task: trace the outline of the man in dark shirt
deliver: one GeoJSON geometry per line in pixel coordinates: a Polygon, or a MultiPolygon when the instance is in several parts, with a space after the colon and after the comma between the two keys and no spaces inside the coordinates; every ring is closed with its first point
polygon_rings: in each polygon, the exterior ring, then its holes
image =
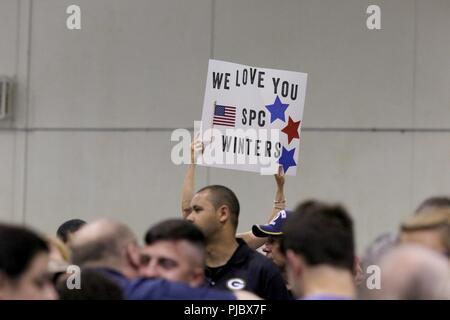
{"type": "Polygon", "coordinates": [[[173,300],[178,299],[201,300],[208,299],[219,300],[250,299],[255,297],[248,292],[231,293],[224,291],[213,290],[208,288],[192,288],[185,284],[172,282],[166,280],[145,278],[139,277],[140,257],[141,252],[135,236],[128,227],[120,223],[104,219],[90,223],[77,232],[71,242],[72,256],[73,263],[82,267],[91,268],[101,271],[121,287],[126,298],[132,300],[168,299],[173,300]]]}
{"type": "Polygon", "coordinates": [[[185,218],[193,223],[203,231],[206,239],[206,274],[207,284],[212,287],[234,290],[244,289],[252,292],[265,299],[288,299],[289,295],[280,272],[273,262],[257,252],[249,248],[243,240],[236,238],[236,233],[240,207],[236,196],[229,188],[218,185],[206,186],[193,195],[195,166],[194,161],[189,167],[184,183],[182,199],[182,213],[185,218]]]}
{"type": "Polygon", "coordinates": [[[206,267],[206,273],[207,285],[220,289],[236,290],[245,289],[250,291],[266,299],[288,299],[287,291],[277,266],[264,256],[254,250],[250,249],[246,243],[241,239],[237,238],[238,246],[232,256],[224,265],[217,267],[206,267]]]}

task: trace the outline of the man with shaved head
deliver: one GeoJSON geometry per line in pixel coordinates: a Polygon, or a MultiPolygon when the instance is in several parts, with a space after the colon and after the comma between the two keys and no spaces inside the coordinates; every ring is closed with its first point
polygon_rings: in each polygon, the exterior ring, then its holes
{"type": "Polygon", "coordinates": [[[213,288],[236,291],[243,290],[248,290],[265,299],[272,300],[280,300],[289,299],[289,295],[279,268],[270,260],[251,248],[241,237],[236,237],[240,211],[239,200],[233,191],[224,185],[210,185],[202,188],[194,194],[195,160],[195,146],[198,142],[194,142],[191,148],[192,162],[188,169],[183,185],[181,208],[183,218],[192,223],[202,231],[205,237],[206,249],[206,264],[205,273],[206,285],[213,288]]]}
{"type": "Polygon", "coordinates": [[[417,245],[405,244],[391,249],[384,255],[378,263],[381,271],[380,289],[371,289],[363,288],[361,294],[361,298],[366,299],[412,300],[424,300],[428,299],[439,300],[446,300],[450,299],[450,267],[447,259],[441,255],[427,248],[417,245]]]}
{"type": "Polygon", "coordinates": [[[73,263],[85,268],[93,268],[102,272],[119,284],[123,291],[126,298],[133,300],[162,300],[167,299],[171,300],[180,299],[201,300],[205,299],[222,300],[233,300],[237,298],[250,299],[256,297],[246,292],[235,293],[223,292],[206,288],[192,288],[184,284],[171,282],[161,279],[151,279],[139,277],[140,248],[132,231],[124,224],[112,220],[102,219],[93,222],[85,226],[76,233],[71,243],[73,263]]]}

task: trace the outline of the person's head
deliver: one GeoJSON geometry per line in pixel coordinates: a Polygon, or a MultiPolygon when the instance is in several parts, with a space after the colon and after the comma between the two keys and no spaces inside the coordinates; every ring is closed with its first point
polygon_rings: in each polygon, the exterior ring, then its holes
{"type": "Polygon", "coordinates": [[[419,205],[415,211],[415,214],[419,214],[437,209],[450,209],[450,197],[446,196],[436,196],[434,197],[430,197],[425,200],[419,205]]]}
{"type": "Polygon", "coordinates": [[[91,269],[82,269],[80,276],[80,288],[71,288],[67,285],[68,275],[60,278],[56,285],[60,300],[123,300],[124,296],[121,288],[111,279],[99,272],[91,269]]]}
{"type": "Polygon", "coordinates": [[[351,275],[353,271],[355,254],[354,244],[353,221],[345,209],[340,206],[329,205],[325,204],[316,204],[313,206],[309,206],[300,211],[290,215],[283,227],[283,236],[281,244],[281,248],[286,258],[286,265],[288,281],[291,286],[294,293],[299,297],[304,295],[304,279],[315,270],[325,270],[346,275],[348,273],[350,281],[352,281],[351,275]]]}
{"type": "Polygon", "coordinates": [[[269,236],[262,249],[266,256],[268,258],[273,261],[280,271],[285,281],[287,282],[286,267],[286,260],[285,256],[281,250],[281,244],[283,236],[281,235],[279,236],[269,236]]]}
{"type": "Polygon", "coordinates": [[[78,219],[72,219],[67,221],[60,225],[60,226],[57,230],[57,237],[62,241],[67,244],[70,240],[72,235],[77,231],[83,226],[87,223],[86,222],[82,220],[78,219]]]}
{"type": "Polygon", "coordinates": [[[301,202],[295,207],[294,212],[299,213],[297,212],[302,212],[314,209],[315,208],[319,207],[323,204],[320,201],[312,199],[309,199],[302,202],[301,202]]]}
{"type": "Polygon", "coordinates": [[[188,215],[187,220],[195,224],[204,234],[207,240],[221,232],[223,230],[227,230],[227,233],[234,237],[238,224],[238,220],[240,208],[239,202],[235,194],[229,188],[218,185],[211,185],[201,189],[196,193],[191,201],[191,213],[188,215]]]}
{"type": "Polygon", "coordinates": [[[436,209],[430,210],[411,216],[401,225],[401,230],[400,239],[402,243],[413,243],[425,246],[450,258],[450,208],[440,208],[436,209]]]}
{"type": "Polygon", "coordinates": [[[284,257],[280,251],[280,242],[283,235],[282,227],[284,223],[287,218],[292,212],[287,210],[281,210],[268,224],[264,224],[258,225],[256,224],[252,226],[252,233],[255,237],[267,239],[263,246],[262,250],[265,254],[267,258],[271,259],[281,270],[283,273],[285,266],[285,261],[284,257]]]}
{"type": "Polygon", "coordinates": [[[450,270],[447,259],[437,253],[422,246],[402,244],[391,249],[379,260],[379,288],[376,289],[362,288],[359,296],[363,299],[412,300],[439,299],[450,299],[450,270]]]}
{"type": "Polygon", "coordinates": [[[131,230],[124,224],[108,219],[101,219],[88,224],[76,233],[75,233],[70,245],[72,252],[72,262],[80,267],[107,268],[116,270],[131,278],[139,275],[140,249],[136,238],[131,230]]]}
{"type": "Polygon", "coordinates": [[[47,243],[39,236],[32,231],[21,227],[0,224],[0,300],[8,300],[19,299],[24,300],[47,299],[57,299],[57,295],[48,272],[49,250],[47,243]]]}
{"type": "Polygon", "coordinates": [[[190,222],[182,219],[169,219],[161,222],[151,227],[145,234],[145,245],[142,249],[141,260],[141,275],[148,277],[160,277],[168,280],[186,283],[192,286],[200,286],[204,281],[205,255],[205,238],[202,232],[194,225],[190,222]]]}

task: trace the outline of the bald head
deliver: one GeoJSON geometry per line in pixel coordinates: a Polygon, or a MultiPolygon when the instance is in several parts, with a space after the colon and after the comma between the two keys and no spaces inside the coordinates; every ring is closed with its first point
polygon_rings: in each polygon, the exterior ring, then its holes
{"type": "Polygon", "coordinates": [[[376,299],[415,300],[438,299],[450,299],[450,266],[447,259],[442,255],[420,246],[410,245],[401,245],[392,249],[383,256],[379,264],[381,271],[381,289],[366,290],[363,298],[376,299]]]}
{"type": "Polygon", "coordinates": [[[126,259],[126,250],[128,245],[137,243],[136,238],[131,230],[125,225],[117,221],[106,219],[101,219],[88,224],[81,228],[75,235],[71,244],[73,263],[81,266],[86,265],[101,265],[106,267],[110,267],[122,264],[124,259],[126,259]]]}

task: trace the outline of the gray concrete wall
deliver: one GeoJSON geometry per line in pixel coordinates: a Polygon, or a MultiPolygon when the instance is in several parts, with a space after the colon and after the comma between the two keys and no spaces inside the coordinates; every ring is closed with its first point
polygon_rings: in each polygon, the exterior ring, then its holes
{"type": "MultiPolygon", "coordinates": [[[[450,192],[450,55],[450,1],[446,0],[188,0],[0,0],[0,73],[14,77],[17,82],[14,119],[0,122],[0,220],[23,222],[51,234],[64,219],[79,217],[90,220],[101,215],[125,220],[140,234],[151,224],[161,219],[179,215],[179,197],[185,168],[173,165],[170,159],[170,132],[176,128],[192,128],[194,120],[200,119],[208,59],[213,58],[263,67],[300,71],[309,73],[302,135],[299,176],[286,179],[287,199],[290,206],[310,197],[345,203],[356,220],[358,247],[360,251],[380,232],[392,230],[427,196],[450,192]],[[70,32],[66,27],[66,8],[71,4],[80,5],[82,12],[82,30],[70,32]],[[382,31],[369,31],[366,27],[366,8],[370,3],[381,6],[382,31]]],[[[246,230],[253,222],[264,221],[273,203],[274,179],[249,173],[217,169],[198,168],[197,187],[212,183],[226,184],[236,191],[242,204],[240,230],[246,230]]]]}

